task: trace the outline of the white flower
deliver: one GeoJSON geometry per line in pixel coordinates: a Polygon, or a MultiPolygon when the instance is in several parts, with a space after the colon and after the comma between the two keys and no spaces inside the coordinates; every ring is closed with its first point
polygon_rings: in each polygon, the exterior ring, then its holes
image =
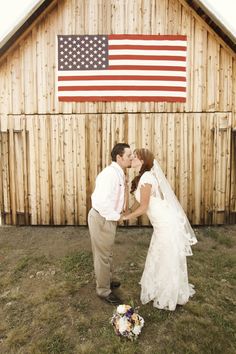
{"type": "Polygon", "coordinates": [[[125,317],[121,317],[118,322],[119,324],[119,331],[121,334],[127,330],[128,328],[128,322],[126,318],[125,317]]]}
{"type": "Polygon", "coordinates": [[[120,314],[124,314],[126,311],[126,305],[119,305],[117,308],[117,312],[120,314]]]}
{"type": "Polygon", "coordinates": [[[135,325],[133,329],[132,328],[132,332],[136,335],[139,335],[141,331],[141,326],[139,326],[135,325]]]}

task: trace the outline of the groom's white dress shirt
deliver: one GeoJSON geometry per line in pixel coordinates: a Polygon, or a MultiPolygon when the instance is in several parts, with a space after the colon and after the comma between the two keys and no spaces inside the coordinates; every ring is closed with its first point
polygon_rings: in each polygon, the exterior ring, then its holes
{"type": "Polygon", "coordinates": [[[107,220],[112,221],[118,221],[124,205],[125,176],[123,170],[116,162],[112,162],[112,163],[99,173],[96,179],[95,189],[91,197],[92,199],[92,207],[99,212],[99,214],[107,220]]]}

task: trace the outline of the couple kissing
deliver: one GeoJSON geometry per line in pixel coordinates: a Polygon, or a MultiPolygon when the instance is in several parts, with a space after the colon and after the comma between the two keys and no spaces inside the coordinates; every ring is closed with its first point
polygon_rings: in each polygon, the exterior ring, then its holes
{"type": "Polygon", "coordinates": [[[175,195],[162,170],[151,151],[143,148],[137,149],[132,153],[130,146],[125,143],[117,143],[111,151],[111,164],[102,170],[97,176],[94,191],[92,195],[92,207],[88,215],[88,224],[90,233],[96,283],[96,293],[103,300],[113,305],[118,305],[124,302],[114,293],[114,289],[120,286],[120,282],[113,279],[112,274],[113,249],[118,222],[133,219],[146,213],[153,227],[153,232],[145,263],[144,270],[140,281],[141,287],[140,299],[143,305],[153,300],[153,306],[159,309],[174,311],[177,305],[184,305],[195,292],[192,284],[188,284],[188,277],[186,257],[192,255],[191,246],[197,243],[197,239],[184,211],[175,195]],[[131,167],[138,171],[136,177],[132,180],[130,192],[134,194],[136,201],[128,213],[123,213],[125,198],[125,170],[131,167]]]}

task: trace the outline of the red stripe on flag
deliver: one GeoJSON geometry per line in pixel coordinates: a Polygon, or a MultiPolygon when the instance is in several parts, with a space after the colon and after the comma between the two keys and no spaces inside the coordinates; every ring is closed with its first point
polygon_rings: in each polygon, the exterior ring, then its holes
{"type": "Polygon", "coordinates": [[[126,49],[141,50],[157,50],[180,51],[185,51],[188,49],[184,46],[162,46],[136,45],[127,45],[109,44],[109,49],[112,50],[122,50],[126,49]]]}
{"type": "Polygon", "coordinates": [[[109,68],[109,70],[148,70],[171,71],[181,71],[185,72],[186,71],[186,67],[185,66],[181,67],[173,66],[153,66],[129,65],[110,65],[109,68]]]}
{"type": "Polygon", "coordinates": [[[162,102],[181,102],[185,103],[186,99],[182,97],[165,97],[167,96],[155,97],[148,96],[136,97],[116,96],[115,97],[111,96],[105,96],[107,97],[99,96],[82,97],[72,96],[68,96],[66,97],[59,97],[59,101],[64,102],[73,102],[71,101],[78,102],[86,102],[107,101],[125,101],[140,102],[138,101],[145,102],[153,102],[157,101],[162,102]]]}
{"type": "Polygon", "coordinates": [[[110,39],[115,40],[127,39],[148,40],[187,40],[187,36],[185,35],[145,35],[127,34],[111,34],[113,35],[108,35],[109,41],[110,39]]]}
{"type": "Polygon", "coordinates": [[[123,54],[125,55],[109,55],[109,60],[116,60],[121,59],[126,60],[124,59],[137,60],[159,60],[178,61],[186,61],[186,57],[180,56],[163,56],[145,55],[127,55],[123,54]]]}
{"type": "Polygon", "coordinates": [[[116,79],[123,80],[141,80],[160,81],[179,81],[186,82],[186,77],[165,76],[153,76],[125,75],[118,75],[120,76],[114,75],[107,75],[102,76],[60,76],[58,77],[58,81],[80,81],[101,80],[118,80],[116,79]]]}
{"type": "Polygon", "coordinates": [[[58,89],[60,91],[111,91],[121,91],[119,90],[128,91],[173,91],[186,92],[186,88],[184,87],[163,86],[59,86],[58,89]]]}

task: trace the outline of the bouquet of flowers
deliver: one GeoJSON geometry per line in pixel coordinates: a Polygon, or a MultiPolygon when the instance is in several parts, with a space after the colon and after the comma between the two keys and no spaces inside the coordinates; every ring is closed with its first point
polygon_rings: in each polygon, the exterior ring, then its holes
{"type": "Polygon", "coordinates": [[[141,331],[141,330],[144,325],[144,319],[137,313],[136,309],[135,309],[128,305],[122,304],[117,307],[116,311],[111,319],[111,324],[113,325],[116,335],[126,337],[131,340],[136,340],[141,331]]]}

